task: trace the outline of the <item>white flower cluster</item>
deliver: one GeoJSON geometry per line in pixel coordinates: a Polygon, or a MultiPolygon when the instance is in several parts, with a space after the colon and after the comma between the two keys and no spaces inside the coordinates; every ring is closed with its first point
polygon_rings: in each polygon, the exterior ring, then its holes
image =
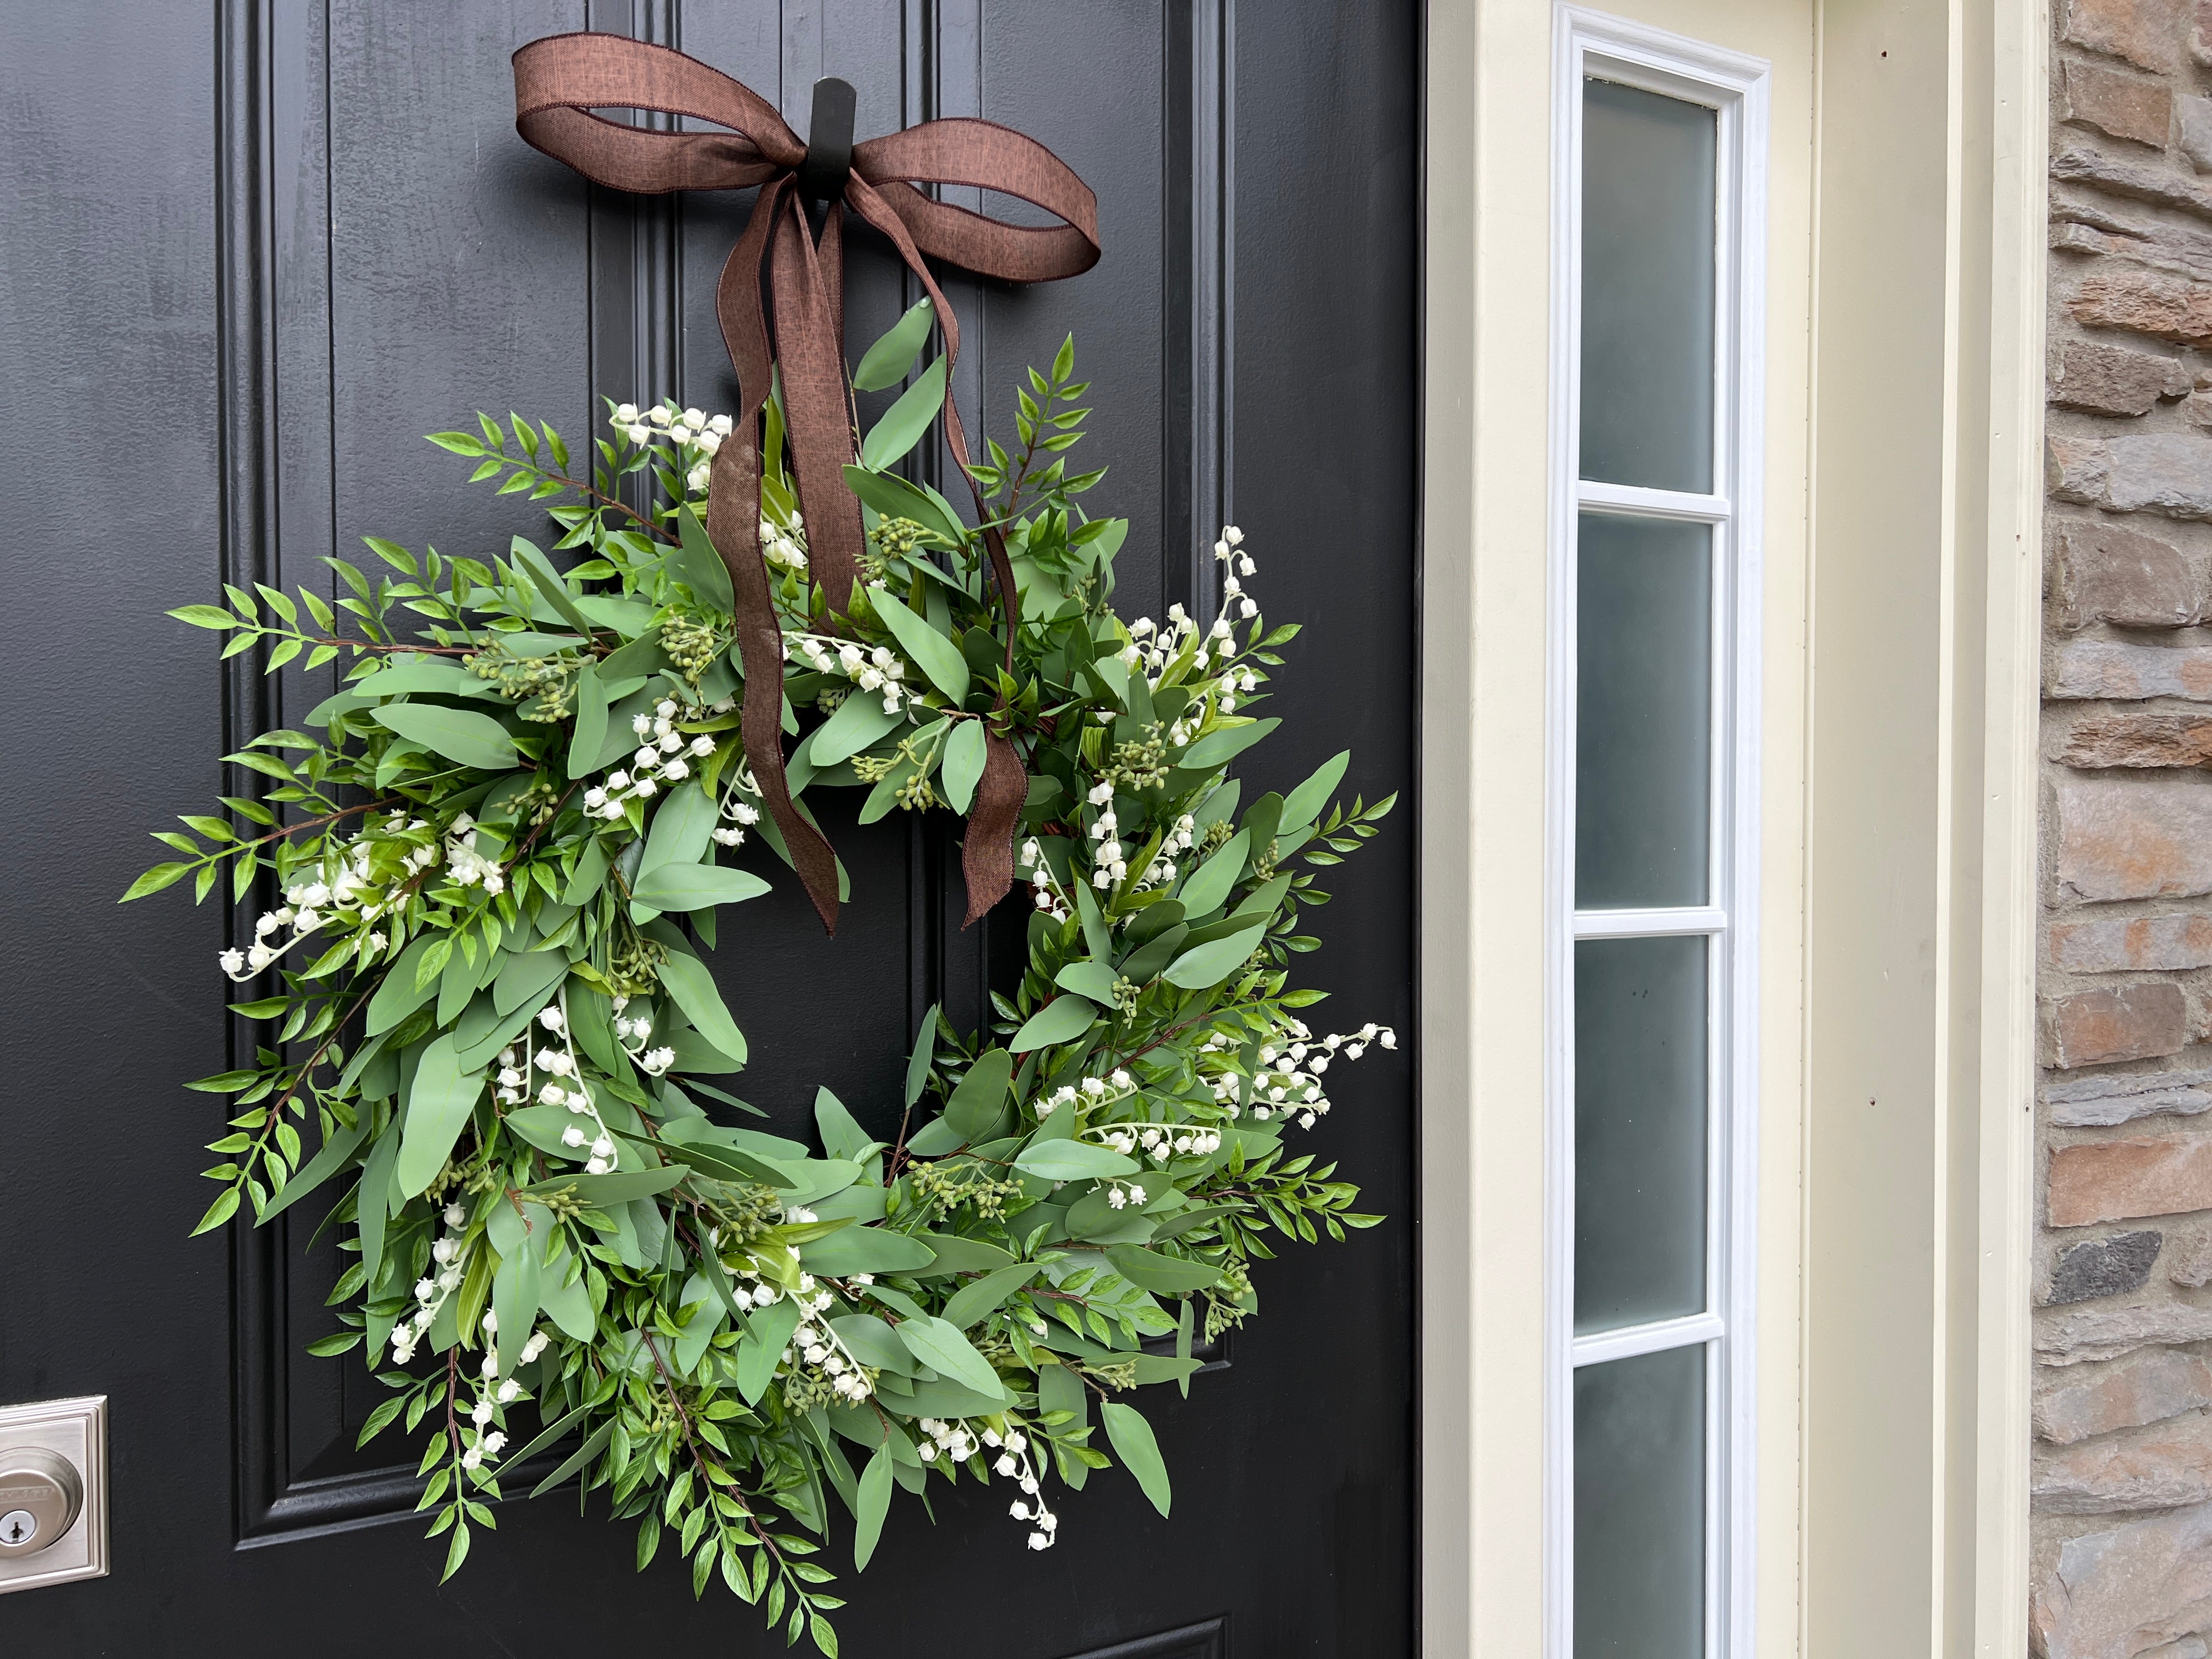
{"type": "MultiPolygon", "coordinates": [[[[498,1380],[497,1320],[495,1310],[486,1310],[482,1322],[486,1350],[479,1368],[475,1399],[469,1414],[477,1433],[476,1442],[460,1458],[464,1468],[475,1469],[488,1459],[495,1459],[508,1441],[503,1431],[490,1427],[500,1408],[523,1398],[526,1390],[512,1376],[502,1382],[498,1380]]],[[[517,1363],[526,1365],[535,1361],[552,1339],[542,1329],[532,1332],[520,1350],[517,1363]]]]}
{"type": "Polygon", "coordinates": [[[483,857],[477,849],[477,833],[474,819],[465,812],[458,815],[447,828],[444,848],[449,877],[463,886],[481,885],[488,895],[496,896],[503,890],[505,884],[503,870],[497,861],[483,857]]]}
{"type": "MultiPolygon", "coordinates": [[[[219,952],[219,966],[236,983],[266,969],[326,924],[347,929],[375,921],[390,904],[388,889],[372,879],[372,847],[363,839],[356,839],[333,872],[325,866],[326,878],[294,882],[285,891],[286,903],[257,918],[253,943],[242,951],[234,947],[219,952]],[[280,928],[291,927],[293,936],[280,946],[270,942],[280,928]]],[[[434,843],[412,849],[401,864],[407,877],[439,861],[440,849],[434,843]]],[[[364,965],[386,947],[386,934],[374,929],[358,934],[356,949],[364,965]]],[[[395,813],[389,824],[394,830],[422,830],[425,824],[395,813]]]]}
{"type": "Polygon", "coordinates": [[[1110,1208],[1118,1210],[1130,1205],[1140,1206],[1148,1200],[1147,1189],[1140,1182],[1125,1181],[1118,1177],[1109,1178],[1106,1199],[1110,1208]]]}
{"type": "Polygon", "coordinates": [[[1222,1136],[1216,1131],[1197,1125],[1128,1122],[1105,1126],[1096,1131],[1102,1144],[1125,1156],[1148,1156],[1155,1164],[1164,1165],[1173,1157],[1207,1156],[1219,1148],[1222,1136]]]}
{"type": "Polygon", "coordinates": [[[551,1039],[541,1049],[526,1029],[520,1055],[512,1047],[500,1052],[495,1081],[499,1104],[519,1106],[534,1098],[541,1105],[562,1106],[583,1121],[569,1124],[562,1133],[562,1144],[585,1160],[586,1173],[604,1174],[616,1168],[618,1155],[616,1142],[597,1109],[576,1056],[566,1014],[564,990],[558,1000],[540,1010],[535,1019],[551,1039]]]}
{"type": "Polygon", "coordinates": [[[792,633],[784,637],[787,659],[803,659],[815,672],[842,674],[860,691],[880,695],[884,713],[897,714],[908,693],[904,686],[906,663],[885,645],[866,648],[853,641],[804,633],[792,633]]]}
{"type": "Polygon", "coordinates": [[[617,405],[609,422],[635,443],[643,446],[665,438],[675,447],[682,462],[690,464],[685,480],[690,493],[696,496],[707,493],[712,458],[733,428],[732,418],[724,414],[709,417],[696,408],[678,408],[671,399],[642,410],[633,403],[617,405]]]}
{"type": "Polygon", "coordinates": [[[1028,1548],[1040,1551],[1053,1547],[1060,1518],[1048,1508],[1040,1494],[1041,1485],[1030,1455],[1029,1437],[1018,1429],[1011,1429],[1002,1437],[987,1425],[981,1437],[987,1444],[1000,1448],[1000,1455],[991,1464],[995,1474],[1015,1479],[1030,1502],[1017,1501],[1010,1506],[1010,1513],[1015,1519],[1030,1522],[1034,1528],[1027,1539],[1028,1548]]]}
{"type": "MultiPolygon", "coordinates": [[[[1258,614],[1255,602],[1243,594],[1240,578],[1252,576],[1257,569],[1251,554],[1243,550],[1243,536],[1239,527],[1226,526],[1213,548],[1214,558],[1224,567],[1223,578],[1224,604],[1221,620],[1225,620],[1232,605],[1240,618],[1248,620],[1258,614]]],[[[1218,637],[1224,634],[1219,619],[1213,630],[1218,637]]]]}
{"type": "Polygon", "coordinates": [[[649,1011],[630,1018],[624,1015],[631,999],[619,994],[612,999],[615,1033],[623,1048],[641,1069],[655,1077],[661,1076],[676,1060],[672,1047],[648,1047],[653,1030],[653,1021],[649,1011]]]}
{"type": "MultiPolygon", "coordinates": [[[[1286,1042],[1268,1042],[1256,1051],[1260,1070],[1251,1077],[1253,1117],[1266,1121],[1279,1114],[1287,1119],[1295,1117],[1302,1127],[1310,1129],[1331,1108],[1320,1079],[1337,1057],[1357,1061],[1371,1042],[1395,1050],[1397,1041],[1393,1029],[1370,1023],[1352,1034],[1333,1034],[1316,1038],[1304,1021],[1292,1020],[1285,1030],[1286,1042]]],[[[1246,1075],[1231,1066],[1210,1079],[1214,1096],[1231,1117],[1237,1116],[1246,1075]]],[[[1236,1050],[1237,1042],[1217,1032],[1201,1046],[1201,1054],[1236,1050]]]]}
{"type": "Polygon", "coordinates": [[[760,521],[760,537],[763,556],[770,566],[781,567],[802,574],[808,570],[808,557],[805,541],[803,517],[794,512],[787,526],[763,515],[760,521]]]}
{"type": "Polygon", "coordinates": [[[733,848],[742,845],[746,839],[745,830],[759,823],[760,811],[750,803],[737,799],[737,792],[740,787],[752,787],[750,774],[746,772],[725,792],[719,804],[719,818],[730,820],[727,824],[720,823],[712,831],[712,837],[719,845],[733,848]]]}
{"type": "MultiPolygon", "coordinates": [[[[1190,673],[1204,677],[1218,660],[1226,665],[1236,654],[1232,617],[1248,621],[1257,615],[1257,604],[1244,592],[1241,577],[1253,575],[1257,565],[1249,552],[1242,550],[1243,532],[1229,525],[1213,547],[1216,558],[1224,565],[1222,610],[1201,641],[1198,623],[1179,603],[1170,606],[1164,626],[1142,617],[1128,624],[1129,642],[1119,655],[1127,666],[1144,673],[1155,689],[1188,651],[1190,673]]],[[[1234,712],[1239,694],[1249,695],[1261,684],[1257,672],[1249,667],[1228,672],[1208,697],[1193,704],[1168,728],[1168,741],[1177,745],[1188,742],[1204,722],[1209,702],[1224,714],[1234,712]]]]}
{"type": "Polygon", "coordinates": [[[1134,1079],[1128,1071],[1117,1067],[1108,1079],[1085,1076],[1079,1084],[1064,1085],[1048,1096],[1034,1109],[1041,1119],[1067,1103],[1078,1103],[1088,1110],[1113,1106],[1135,1092],[1134,1079]]]}
{"type": "Polygon", "coordinates": [[[1056,922],[1065,921],[1072,912],[1068,897],[1054,876],[1037,841],[1033,836],[1024,842],[1019,852],[1018,868],[1028,872],[1027,879],[1031,883],[1035,906],[1056,922]]]}
{"type": "Polygon", "coordinates": [[[623,817],[625,799],[650,799],[662,787],[680,782],[690,775],[692,762],[710,757],[718,746],[713,736],[702,733],[687,741],[674,727],[682,710],[672,699],[662,699],[650,714],[641,713],[633,717],[632,728],[640,743],[627,769],[608,773],[605,784],[586,789],[582,799],[586,813],[611,822],[623,817]]]}
{"type": "Polygon", "coordinates": [[[413,1358],[416,1347],[465,1276],[467,1264],[465,1237],[467,1213],[459,1202],[448,1203],[441,1215],[447,1231],[431,1244],[431,1273],[415,1284],[416,1310],[396,1323],[390,1334],[392,1363],[404,1366],[413,1358]]]}
{"type": "MultiPolygon", "coordinates": [[[[1121,653],[1121,659],[1131,668],[1143,671],[1154,688],[1198,636],[1199,625],[1179,602],[1170,606],[1165,624],[1157,624],[1148,617],[1139,617],[1127,626],[1131,641],[1121,653]]],[[[1229,620],[1225,615],[1217,621],[1207,640],[1192,651],[1188,661],[1193,672],[1202,676],[1212,668],[1216,653],[1224,662],[1235,653],[1229,620]]]]}
{"type": "Polygon", "coordinates": [[[979,1431],[964,1421],[924,1417],[916,1420],[922,1435],[915,1449],[926,1463],[943,1459],[952,1464],[964,1463],[987,1446],[997,1454],[988,1465],[994,1474],[1015,1480],[1024,1495],[1034,1502],[1016,1501],[1009,1510],[1013,1517],[1031,1522],[1034,1528],[1027,1546],[1036,1551],[1052,1547],[1059,1520],[1044,1504],[1027,1434],[1017,1427],[1002,1433],[988,1424],[979,1431]]]}
{"type": "MultiPolygon", "coordinates": [[[[812,1274],[801,1273],[798,1299],[803,1316],[787,1347],[784,1361],[794,1371],[807,1368],[819,1372],[842,1401],[854,1404],[868,1397],[872,1390],[863,1368],[825,1319],[815,1323],[835,1303],[835,1295],[828,1289],[818,1289],[812,1274]]],[[[787,1211],[787,1220],[803,1213],[811,1221],[811,1212],[787,1211]]]]}
{"type": "MultiPolygon", "coordinates": [[[[757,1269],[750,1265],[732,1270],[742,1282],[733,1287],[733,1297],[742,1309],[749,1301],[753,1307],[764,1308],[776,1301],[781,1293],[776,1285],[760,1278],[757,1269]]],[[[710,1238],[718,1237],[717,1230],[710,1230],[710,1238]]]]}

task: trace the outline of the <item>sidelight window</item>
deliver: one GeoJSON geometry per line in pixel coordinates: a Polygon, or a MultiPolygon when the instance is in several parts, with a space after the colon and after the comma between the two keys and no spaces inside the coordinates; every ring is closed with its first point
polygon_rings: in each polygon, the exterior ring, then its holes
{"type": "Polygon", "coordinates": [[[1553,1659],[1748,1659],[1751,1567],[1752,1237],[1759,362],[1765,65],[1613,19],[1562,7],[1555,90],[1553,425],[1549,1133],[1551,1243],[1547,1535],[1553,1659]]]}

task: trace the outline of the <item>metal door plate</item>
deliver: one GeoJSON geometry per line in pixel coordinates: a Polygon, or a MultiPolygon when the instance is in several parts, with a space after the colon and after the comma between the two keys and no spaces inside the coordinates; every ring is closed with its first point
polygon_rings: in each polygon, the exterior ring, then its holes
{"type": "Polygon", "coordinates": [[[81,1510],[68,1531],[51,1547],[21,1556],[0,1559],[0,1594],[76,1579],[105,1577],[108,1572],[106,1397],[96,1396],[0,1407],[0,1449],[35,1446],[59,1455],[76,1469],[83,1488],[81,1510]]]}

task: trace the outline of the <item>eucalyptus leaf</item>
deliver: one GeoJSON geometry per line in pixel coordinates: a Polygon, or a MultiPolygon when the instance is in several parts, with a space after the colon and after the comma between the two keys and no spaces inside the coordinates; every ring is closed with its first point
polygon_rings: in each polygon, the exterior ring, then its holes
{"type": "Polygon", "coordinates": [[[916,1358],[952,1381],[976,1393],[1004,1399],[1006,1392],[995,1370],[972,1346],[960,1329],[939,1316],[903,1320],[897,1328],[897,1335],[916,1358]]]}
{"type": "Polygon", "coordinates": [[[1101,1403],[1100,1413],[1109,1439],[1124,1465],[1136,1479],[1149,1500],[1164,1517],[1170,1514],[1171,1491],[1169,1478],[1150,1424],[1136,1409],[1110,1400],[1101,1403]]]}
{"type": "Polygon", "coordinates": [[[706,966],[696,957],[676,953],[660,966],[660,983],[696,1029],[716,1050],[742,1063],[747,1053],[744,1039],[732,1018],[706,966]]]}
{"type": "Polygon", "coordinates": [[[1219,729],[1200,737],[1182,751],[1176,763],[1188,770],[1208,770],[1218,768],[1272,733],[1281,724],[1279,719],[1268,718],[1219,729]]]}
{"type": "Polygon", "coordinates": [[[864,1571],[874,1552],[887,1511],[892,1484],[891,1456],[888,1446],[878,1449],[872,1456],[860,1480],[854,1550],[854,1571],[864,1571]]]}
{"type": "Polygon", "coordinates": [[[1178,894],[1188,915],[1194,917],[1204,915],[1224,904],[1245,866],[1250,844],[1249,832],[1241,830],[1186,878],[1178,894]]]}
{"type": "Polygon", "coordinates": [[[1000,1309],[1015,1291],[1035,1279],[1040,1271],[1036,1263],[1017,1262],[963,1285],[945,1304],[941,1315],[944,1322],[963,1331],[1000,1309]]]}
{"type": "Polygon", "coordinates": [[[886,712],[880,699],[855,690],[851,691],[808,741],[807,754],[817,769],[840,763],[869,747],[907,720],[902,712],[886,712]]]}
{"type": "Polygon", "coordinates": [[[632,887],[634,899],[659,911],[688,912],[720,904],[743,902],[769,891],[769,883],[749,872],[709,865],[671,865],[644,870],[632,887]]]}
{"type": "Polygon", "coordinates": [[[1074,992],[1103,1006],[1113,1005],[1115,989],[1121,976],[1110,963],[1091,960],[1085,960],[1068,964],[1055,977],[1054,983],[1062,988],[1074,992]]]}
{"type": "Polygon", "coordinates": [[[1012,1165],[1026,1173],[1053,1181],[1074,1181],[1134,1174],[1143,1167],[1137,1160],[1094,1143],[1070,1139],[1035,1141],[1014,1158],[1012,1165]]]}
{"type": "Polygon", "coordinates": [[[994,1048],[985,1050],[974,1062],[948,1100],[942,1120],[966,1139],[973,1142],[989,1131],[1004,1111],[1013,1060],[1008,1050],[994,1048]]]}
{"type": "Polygon", "coordinates": [[[1227,936],[1197,945],[1176,958],[1162,975],[1170,983],[1186,989],[1206,989],[1217,985],[1249,957],[1265,935],[1265,921],[1227,936]]]}
{"type": "Polygon", "coordinates": [[[386,728],[460,764],[480,770],[511,770],[522,763],[504,726],[489,716],[472,711],[451,708],[438,705],[410,702],[379,707],[373,717],[386,728]]]}
{"type": "Polygon", "coordinates": [[[1015,1052],[1027,1052],[1071,1041],[1096,1024],[1098,1009],[1084,997],[1070,994],[1061,995],[1030,1018],[1010,1042],[1015,1052]]]}
{"type": "Polygon", "coordinates": [[[933,302],[925,297],[906,311],[896,324],[866,350],[853,374],[853,386],[860,392],[885,389],[904,378],[928,337],[934,318],[933,302]]]}
{"type": "Polygon", "coordinates": [[[863,465],[878,471],[890,468],[906,455],[927,432],[945,400],[947,360],[940,355],[892,404],[865,436],[860,450],[863,465]]]}
{"type": "Polygon", "coordinates": [[[1294,830],[1316,820],[1345,774],[1351,757],[1349,750],[1339,752],[1285,798],[1279,823],[1294,830]]]}
{"type": "Polygon", "coordinates": [[[966,661],[954,644],[879,585],[868,590],[873,607],[905,652],[935,686],[957,706],[967,696],[970,678],[966,661]]]}
{"type": "Polygon", "coordinates": [[[670,556],[670,570],[690,588],[702,604],[726,616],[734,611],[734,596],[729,571],[696,514],[687,504],[678,510],[679,545],[670,556]]]}
{"type": "Polygon", "coordinates": [[[442,1170],[475,1103],[482,1095],[484,1079],[482,1072],[463,1072],[456,1061],[452,1036],[441,1034],[425,1048],[417,1064],[408,1098],[404,1129],[395,1173],[400,1190],[410,1198],[422,1193],[442,1170]]]}
{"type": "Polygon", "coordinates": [[[947,741],[940,769],[945,800],[954,811],[963,814],[968,811],[986,766],[988,747],[982,721],[969,720],[957,722],[947,741]]]}

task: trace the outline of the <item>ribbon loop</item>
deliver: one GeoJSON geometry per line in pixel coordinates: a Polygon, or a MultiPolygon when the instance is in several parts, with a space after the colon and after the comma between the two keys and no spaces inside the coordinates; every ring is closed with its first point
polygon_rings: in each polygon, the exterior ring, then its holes
{"type": "MultiPolygon", "coordinates": [[[[707,532],[732,575],[740,652],[746,665],[742,721],[748,763],[810,896],[832,933],[838,905],[835,852],[788,792],[781,736],[783,649],[760,537],[759,415],[778,368],[811,571],[835,611],[851,609],[866,544],[859,504],[842,479],[855,444],[842,342],[842,218],[847,207],[890,240],[935,305],[950,371],[957,356],[960,331],[924,256],[1013,283],[1079,275],[1100,258],[1095,197],[1072,169],[1033,139],[992,122],[962,118],[937,120],[853,145],[853,88],[833,77],[817,82],[810,142],[803,144],[772,106],[739,82],[681,52],[618,36],[585,33],[541,38],[514,53],[518,131],[526,142],[601,185],[640,193],[763,187],[718,283],[717,313],[740,390],[741,414],[711,466],[707,532]],[[1059,216],[1058,227],[1021,226],[933,199],[917,185],[963,185],[1020,198],[1059,216]],[[624,125],[593,112],[617,107],[710,121],[727,131],[661,131],[624,125]],[[818,243],[807,223],[808,200],[829,201],[818,243]]],[[[1027,793],[1026,770],[1007,732],[1002,700],[987,732],[986,768],[970,809],[963,858],[971,924],[1012,888],[1014,836],[1027,793]]],[[[1004,540],[975,489],[963,428],[949,388],[943,408],[947,448],[970,482],[1006,631],[1004,660],[1011,668],[1020,607],[1004,540]]]]}

